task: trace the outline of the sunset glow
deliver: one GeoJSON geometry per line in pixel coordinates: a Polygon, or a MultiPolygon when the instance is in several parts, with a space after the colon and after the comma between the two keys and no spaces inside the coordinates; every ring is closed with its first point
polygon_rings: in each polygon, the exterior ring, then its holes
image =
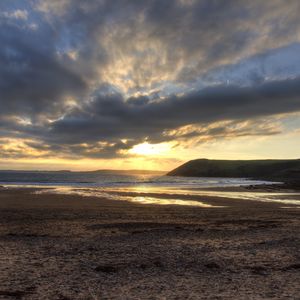
{"type": "Polygon", "coordinates": [[[0,2],[0,39],[3,46],[0,50],[1,105],[0,118],[0,168],[64,169],[77,170],[109,168],[154,168],[171,169],[189,159],[203,157],[219,159],[298,158],[300,141],[300,102],[299,98],[300,66],[299,60],[300,42],[299,1],[290,1],[286,6],[284,1],[253,1],[222,4],[214,1],[191,1],[181,0],[167,1],[162,4],[156,1],[98,1],[59,0],[9,1],[0,2]]]}
{"type": "Polygon", "coordinates": [[[170,147],[168,144],[150,144],[146,142],[144,142],[144,143],[136,145],[129,151],[132,153],[142,155],[158,155],[163,154],[169,151],[170,147]]]}

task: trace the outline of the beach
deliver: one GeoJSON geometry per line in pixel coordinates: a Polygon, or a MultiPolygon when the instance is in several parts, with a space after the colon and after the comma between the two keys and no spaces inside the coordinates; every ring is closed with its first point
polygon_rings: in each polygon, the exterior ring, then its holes
{"type": "Polygon", "coordinates": [[[291,300],[300,300],[300,4],[300,0],[172,0],[0,0],[0,300],[291,300]]]}
{"type": "Polygon", "coordinates": [[[200,207],[189,205],[161,205],[147,204],[76,195],[37,193],[35,189],[2,189],[0,191],[0,299],[299,299],[300,264],[299,241],[300,209],[293,205],[283,205],[279,203],[242,200],[217,197],[201,197],[201,202],[214,206],[200,207]]]}

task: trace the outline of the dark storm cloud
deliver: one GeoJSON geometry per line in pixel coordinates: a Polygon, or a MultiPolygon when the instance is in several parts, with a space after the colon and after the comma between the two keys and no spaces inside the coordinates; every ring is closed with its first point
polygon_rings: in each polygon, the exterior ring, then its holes
{"type": "Polygon", "coordinates": [[[227,120],[241,120],[292,112],[300,110],[300,78],[279,81],[267,82],[258,86],[249,87],[227,86],[217,86],[204,89],[181,96],[171,96],[166,99],[159,99],[143,105],[134,105],[132,100],[127,102],[118,94],[96,97],[81,109],[77,109],[57,122],[52,123],[45,140],[50,142],[55,140],[64,143],[75,144],[84,142],[107,141],[115,141],[121,139],[133,140],[137,143],[147,138],[154,142],[160,142],[169,139],[163,135],[163,131],[173,129],[190,124],[205,124],[227,120]]]}
{"type": "Polygon", "coordinates": [[[85,87],[84,80],[77,74],[75,74],[60,62],[55,50],[54,37],[55,33],[49,28],[43,28],[38,31],[20,25],[2,22],[0,29],[0,42],[2,46],[0,48],[0,96],[1,114],[15,114],[34,118],[41,114],[49,115],[56,112],[62,112],[65,96],[79,96],[85,87]]]}

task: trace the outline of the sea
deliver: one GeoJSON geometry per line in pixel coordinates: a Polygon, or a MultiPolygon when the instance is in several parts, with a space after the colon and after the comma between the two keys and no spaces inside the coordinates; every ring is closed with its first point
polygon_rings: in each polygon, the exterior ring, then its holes
{"type": "Polygon", "coordinates": [[[242,178],[183,177],[167,176],[163,173],[156,172],[136,171],[120,171],[102,170],[104,171],[86,172],[56,171],[0,171],[0,186],[6,189],[10,188],[28,188],[32,189],[34,193],[46,193],[73,194],[90,197],[90,196],[109,199],[117,201],[128,201],[143,204],[174,205],[189,205],[205,207],[216,207],[201,200],[201,197],[225,197],[243,200],[249,200],[269,202],[278,202],[286,205],[290,204],[296,207],[300,206],[300,193],[257,192],[223,190],[219,188],[280,183],[242,178]]]}

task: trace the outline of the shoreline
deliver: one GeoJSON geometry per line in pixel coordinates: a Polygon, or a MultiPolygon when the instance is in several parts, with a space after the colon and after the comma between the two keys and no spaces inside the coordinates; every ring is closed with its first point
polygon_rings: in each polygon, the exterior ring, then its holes
{"type": "Polygon", "coordinates": [[[5,191],[9,193],[19,193],[40,194],[45,196],[54,195],[69,196],[85,198],[105,199],[108,201],[126,202],[144,205],[179,206],[193,206],[217,208],[234,207],[251,207],[258,204],[258,206],[272,204],[282,208],[291,207],[300,208],[300,193],[298,189],[293,189],[289,186],[278,184],[262,184],[262,185],[215,187],[190,188],[185,190],[180,189],[148,188],[139,189],[138,186],[130,188],[126,187],[109,188],[62,186],[12,186],[0,187],[0,192],[5,191]]]}
{"type": "Polygon", "coordinates": [[[125,201],[114,201],[103,198],[56,194],[32,194],[29,190],[1,189],[0,194],[0,299],[16,298],[21,299],[182,299],[295,299],[299,296],[300,262],[299,256],[300,238],[300,211],[292,207],[281,209],[279,204],[223,198],[215,199],[211,197],[200,200],[213,204],[224,204],[227,208],[209,208],[188,206],[139,204],[125,201]]]}

